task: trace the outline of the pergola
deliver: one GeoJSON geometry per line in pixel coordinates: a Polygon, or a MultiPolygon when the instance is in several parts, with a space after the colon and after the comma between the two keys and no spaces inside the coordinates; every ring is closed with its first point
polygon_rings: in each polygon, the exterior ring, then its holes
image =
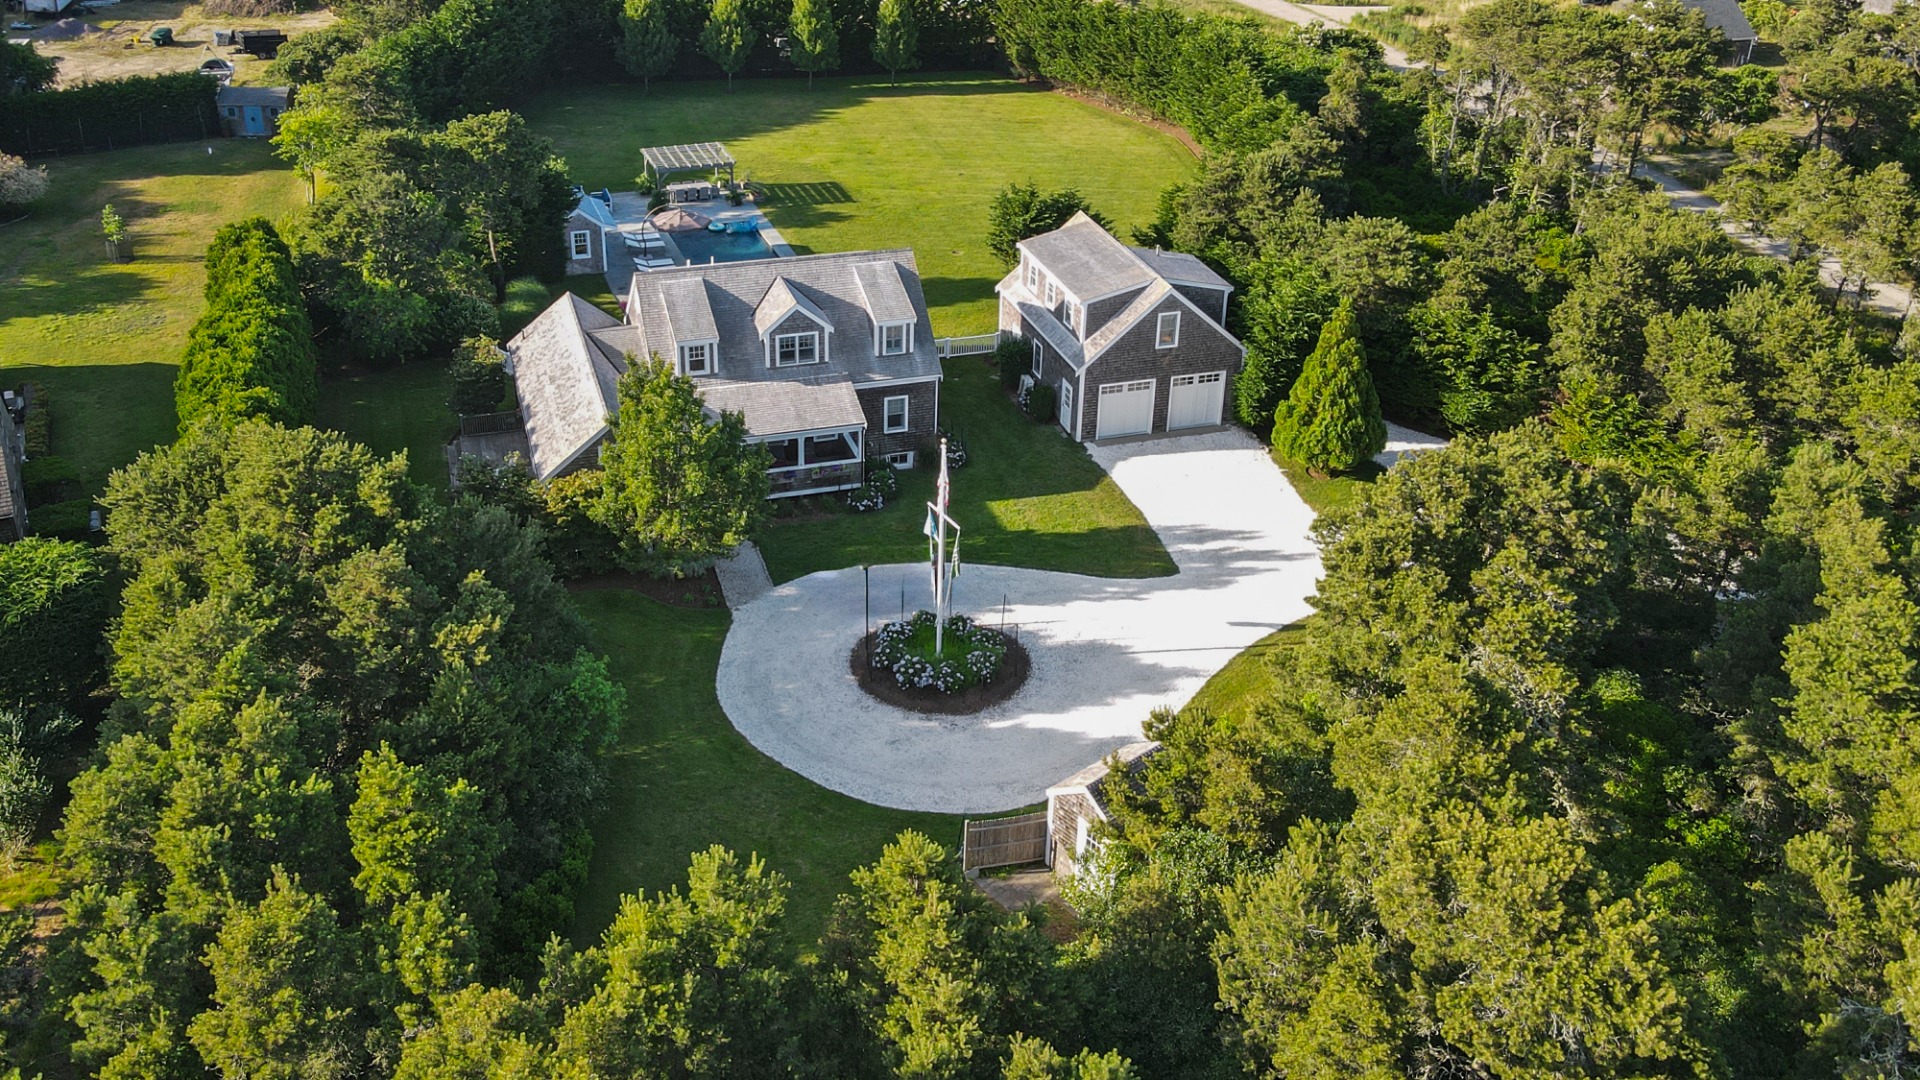
{"type": "Polygon", "coordinates": [[[726,170],[729,186],[733,184],[735,160],[721,143],[707,142],[643,148],[645,166],[657,185],[663,183],[665,177],[673,173],[711,171],[722,168],[726,170]]]}

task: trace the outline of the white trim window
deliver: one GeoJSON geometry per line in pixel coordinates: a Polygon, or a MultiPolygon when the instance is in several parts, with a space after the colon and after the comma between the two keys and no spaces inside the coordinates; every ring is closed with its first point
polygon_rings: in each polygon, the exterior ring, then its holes
{"type": "Polygon", "coordinates": [[[910,406],[910,399],[908,395],[888,396],[883,400],[883,432],[888,434],[903,433],[909,430],[910,406]]]}
{"type": "Polygon", "coordinates": [[[1069,330],[1076,330],[1076,305],[1070,302],[1063,307],[1062,321],[1064,326],[1069,330]]]}
{"type": "Polygon", "coordinates": [[[1180,315],[1178,311],[1161,312],[1157,317],[1155,341],[1156,349],[1168,349],[1177,347],[1179,338],[1180,315]]]}
{"type": "Polygon", "coordinates": [[[910,450],[885,454],[884,459],[887,464],[898,470],[910,470],[914,468],[915,460],[915,451],[910,450]]]}
{"type": "Polygon", "coordinates": [[[570,241],[571,257],[575,259],[586,259],[591,258],[591,235],[589,230],[573,230],[570,234],[570,241]]]}
{"type": "Polygon", "coordinates": [[[881,346],[880,351],[882,355],[897,355],[905,353],[908,349],[908,325],[903,323],[883,324],[880,330],[881,346]]]}
{"type": "Polygon", "coordinates": [[[1046,283],[1045,296],[1045,305],[1050,308],[1056,305],[1059,299],[1059,291],[1056,281],[1050,280],[1046,283]]]}
{"type": "Polygon", "coordinates": [[[682,374],[691,376],[712,373],[713,345],[708,342],[694,343],[682,344],[679,348],[682,374]]]}
{"type": "Polygon", "coordinates": [[[774,342],[773,357],[773,366],[778,367],[800,366],[819,362],[819,335],[816,331],[777,335],[774,342]]]}
{"type": "Polygon", "coordinates": [[[1028,256],[1026,265],[1025,284],[1028,290],[1034,292],[1038,292],[1040,274],[1038,265],[1028,256]]]}
{"type": "Polygon", "coordinates": [[[1041,375],[1044,356],[1044,347],[1040,340],[1036,338],[1031,343],[1031,374],[1037,378],[1041,375]]]}

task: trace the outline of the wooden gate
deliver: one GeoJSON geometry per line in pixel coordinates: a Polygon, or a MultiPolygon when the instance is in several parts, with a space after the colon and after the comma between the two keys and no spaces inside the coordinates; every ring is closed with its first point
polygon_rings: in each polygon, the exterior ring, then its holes
{"type": "Polygon", "coordinates": [[[1047,831],[1047,814],[1042,811],[1010,817],[965,822],[963,841],[963,871],[970,872],[981,869],[1038,862],[1044,861],[1047,831]]]}

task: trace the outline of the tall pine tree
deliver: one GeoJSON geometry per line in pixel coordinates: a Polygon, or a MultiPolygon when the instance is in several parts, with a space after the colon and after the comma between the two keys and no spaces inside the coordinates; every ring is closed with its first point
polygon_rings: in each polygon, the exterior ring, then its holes
{"type": "Polygon", "coordinates": [[[791,58],[795,67],[808,73],[810,89],[815,73],[834,70],[839,64],[839,35],[834,23],[830,0],[794,0],[791,18],[790,36],[791,58]]]}
{"type": "Polygon", "coordinates": [[[1289,395],[1276,412],[1272,444],[1284,456],[1319,472],[1349,471],[1384,449],[1386,438],[1378,397],[1355,328],[1351,300],[1343,300],[1322,330],[1316,347],[1307,360],[1289,395]]]}
{"type": "Polygon", "coordinates": [[[670,70],[680,44],[668,26],[664,0],[625,0],[620,22],[623,37],[617,48],[618,59],[628,73],[643,80],[643,87],[649,89],[651,78],[662,76],[670,70]]]}

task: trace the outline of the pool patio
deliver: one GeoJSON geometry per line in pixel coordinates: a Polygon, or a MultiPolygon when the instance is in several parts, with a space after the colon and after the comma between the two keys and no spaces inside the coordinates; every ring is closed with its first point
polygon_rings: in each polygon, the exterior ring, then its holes
{"type": "MultiPolygon", "coordinates": [[[[613,222],[605,252],[605,277],[614,296],[625,296],[634,273],[712,259],[737,262],[739,257],[708,253],[704,235],[683,245],[676,239],[692,232],[658,228],[650,222],[648,212],[649,196],[636,191],[612,192],[606,203],[613,222]]],[[[725,225],[749,221],[758,227],[755,232],[767,251],[755,257],[786,257],[795,254],[782,235],[768,222],[749,191],[740,206],[734,206],[724,197],[676,203],[670,208],[725,225]]],[[[598,194],[590,193],[585,198],[597,198],[598,194]]]]}

